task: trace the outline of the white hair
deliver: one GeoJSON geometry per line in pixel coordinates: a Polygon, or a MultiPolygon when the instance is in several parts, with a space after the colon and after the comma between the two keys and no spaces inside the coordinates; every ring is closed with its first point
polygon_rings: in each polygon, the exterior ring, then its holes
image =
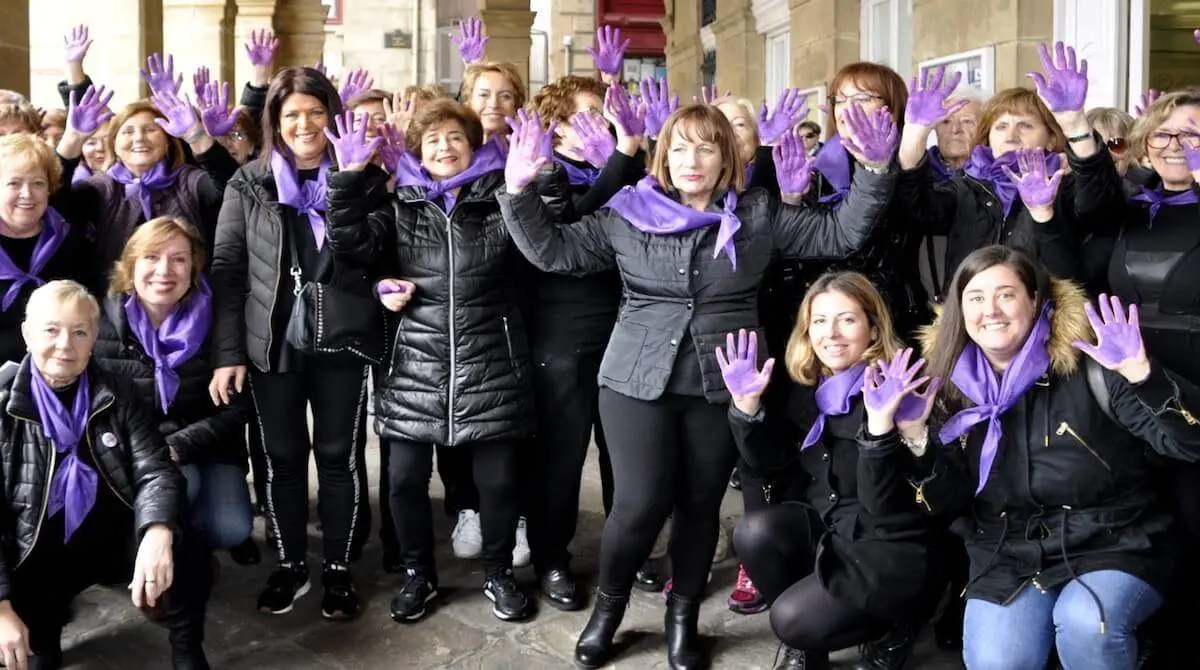
{"type": "Polygon", "coordinates": [[[99,326],[100,316],[100,309],[97,299],[81,284],[71,280],[55,280],[47,283],[32,292],[26,306],[25,314],[27,319],[30,314],[42,308],[56,307],[68,303],[76,305],[82,305],[94,327],[99,326]]]}
{"type": "Polygon", "coordinates": [[[984,101],[982,93],[978,88],[964,81],[960,84],[948,98],[950,100],[968,100],[966,101],[977,103],[982,105],[984,101]]]}

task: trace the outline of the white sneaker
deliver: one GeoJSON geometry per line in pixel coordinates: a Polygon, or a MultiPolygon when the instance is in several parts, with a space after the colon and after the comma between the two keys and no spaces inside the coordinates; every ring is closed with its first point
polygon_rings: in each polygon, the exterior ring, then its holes
{"type": "Polygon", "coordinates": [[[482,547],[482,537],[479,516],[475,510],[460,510],[458,520],[451,534],[453,554],[457,557],[463,559],[475,559],[481,555],[482,547]]]}
{"type": "Polygon", "coordinates": [[[527,540],[526,521],[526,517],[520,517],[518,523],[517,527],[513,552],[513,567],[524,567],[529,565],[531,558],[531,551],[527,540]]]}

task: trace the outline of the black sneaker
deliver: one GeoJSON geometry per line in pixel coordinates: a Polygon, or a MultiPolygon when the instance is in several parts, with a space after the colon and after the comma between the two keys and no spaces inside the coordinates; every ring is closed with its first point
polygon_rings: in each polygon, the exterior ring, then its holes
{"type": "Polygon", "coordinates": [[[321,613],[324,618],[334,620],[342,620],[355,618],[360,612],[360,601],[355,588],[349,568],[345,563],[326,561],[322,571],[322,583],[324,592],[321,613]]]}
{"type": "Polygon", "coordinates": [[[258,608],[260,612],[272,614],[284,614],[292,611],[294,602],[309,591],[310,585],[306,563],[282,562],[269,576],[266,586],[259,596],[258,601],[258,608]]]}
{"type": "Polygon", "coordinates": [[[568,570],[561,568],[554,568],[539,576],[539,581],[543,597],[551,606],[564,611],[574,611],[582,608],[583,602],[578,591],[576,582],[568,570]]]}
{"type": "Polygon", "coordinates": [[[394,621],[401,623],[415,622],[424,616],[426,612],[426,604],[432,600],[439,594],[436,583],[429,580],[421,573],[409,567],[400,589],[395,592],[391,602],[391,616],[394,621]]]}
{"type": "Polygon", "coordinates": [[[529,615],[529,602],[524,593],[520,590],[512,570],[507,569],[493,573],[486,581],[483,586],[484,595],[493,603],[493,613],[497,618],[507,621],[521,620],[529,615]]]}

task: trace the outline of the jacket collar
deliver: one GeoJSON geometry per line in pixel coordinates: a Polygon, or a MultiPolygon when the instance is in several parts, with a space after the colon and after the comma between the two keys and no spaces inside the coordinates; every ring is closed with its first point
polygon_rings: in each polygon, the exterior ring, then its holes
{"type": "MultiPolygon", "coordinates": [[[[503,171],[495,170],[484,174],[461,188],[457,202],[460,204],[469,202],[494,201],[496,189],[503,183],[503,171]]],[[[396,189],[396,197],[399,201],[407,203],[417,203],[425,201],[426,195],[426,189],[419,186],[401,186],[396,189]]]]}
{"type": "MultiPolygon", "coordinates": [[[[27,354],[23,359],[12,382],[8,403],[5,409],[7,413],[15,417],[41,425],[42,423],[33,398],[31,386],[31,375],[34,374],[31,357],[27,354]]],[[[116,396],[96,366],[89,364],[88,373],[91,395],[91,405],[89,409],[89,417],[113,403],[116,396]]]]}

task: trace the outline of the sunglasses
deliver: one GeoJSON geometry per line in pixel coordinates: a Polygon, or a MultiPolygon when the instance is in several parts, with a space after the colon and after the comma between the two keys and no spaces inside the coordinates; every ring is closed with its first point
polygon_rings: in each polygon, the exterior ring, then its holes
{"type": "Polygon", "coordinates": [[[1123,137],[1114,137],[1107,140],[1106,144],[1110,151],[1111,152],[1117,154],[1123,154],[1127,148],[1127,140],[1123,137]]]}

